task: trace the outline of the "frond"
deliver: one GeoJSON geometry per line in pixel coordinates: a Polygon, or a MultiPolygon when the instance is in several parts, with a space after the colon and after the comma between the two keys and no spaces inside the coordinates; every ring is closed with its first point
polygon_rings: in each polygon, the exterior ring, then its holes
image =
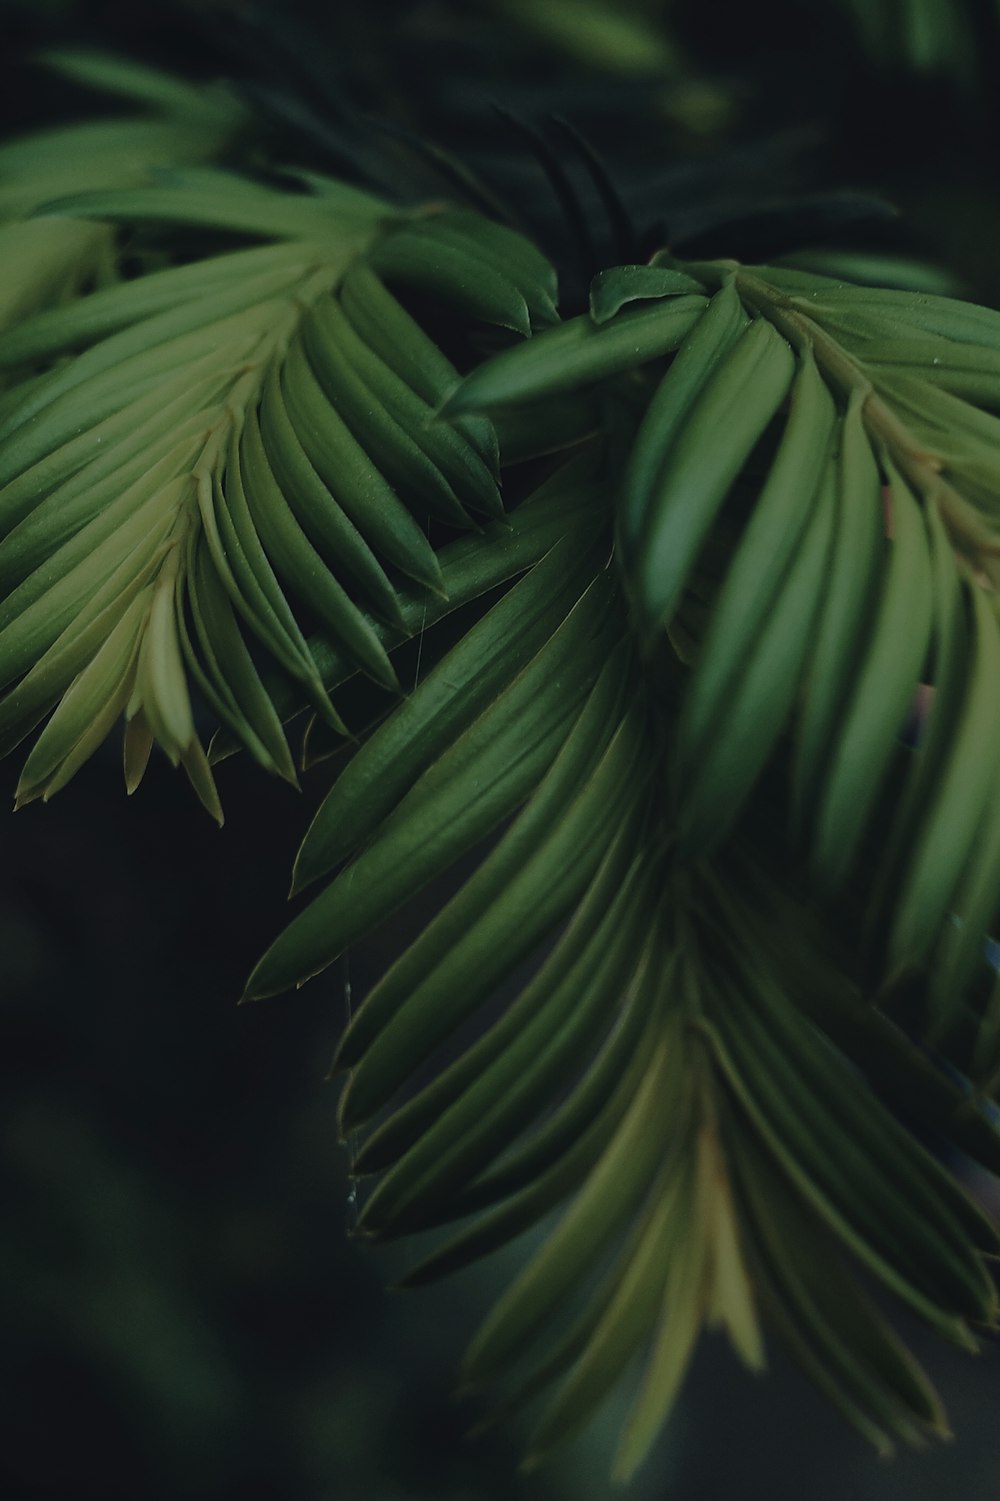
{"type": "MultiPolygon", "coordinates": [[[[387,707],[321,802],[295,863],[295,890],[312,896],[256,966],[247,996],[272,996],[315,975],[460,862],[471,872],[368,994],[340,1044],[342,1130],[366,1130],[356,1170],[375,1179],[359,1227],[376,1241],[431,1231],[437,1240],[406,1280],[415,1286],[469,1263],[558,1212],[542,1248],[496,1306],[467,1352],[465,1385],[500,1387],[500,1414],[545,1394],[533,1459],[584,1423],[620,1375],[642,1366],[616,1469],[630,1476],[666,1418],[702,1331],[721,1327],[748,1368],[761,1369],[769,1329],[878,1450],[947,1431],[938,1398],[862,1285],[867,1279],[965,1349],[998,1323],[987,1258],[1000,1252],[998,1233],[896,1116],[896,1109],[997,1171],[1000,1141],[984,1103],[1000,1078],[1000,1006],[982,947],[1000,909],[1000,784],[998,780],[1000,315],[947,297],[919,271],[849,260],[752,265],[659,256],[597,276],[585,315],[560,321],[556,272],[529,240],[473,211],[433,204],[405,212],[366,191],[309,171],[263,181],[215,165],[233,113],[174,93],[171,82],[94,58],[68,66],[154,106],[155,116],[0,150],[0,201],[12,274],[0,326],[0,751],[42,728],[26,760],[17,800],[52,796],[123,719],[126,785],[134,789],[157,742],[220,817],[210,762],[242,746],[267,770],[295,780],[286,723],[307,709],[310,758],[353,734],[345,685],[369,684],[387,707]],[[418,633],[479,600],[414,689],[402,697],[391,652],[418,633]],[[521,503],[506,513],[499,486],[526,459],[521,503]],[[499,1014],[482,1010],[531,963],[535,969],[499,1014]],[[452,360],[429,332],[443,314],[452,360]],[[201,155],[181,139],[197,113],[201,155]],[[122,277],[126,237],[141,274],[122,277]]],[[[630,227],[602,193],[613,233],[630,227]]]]}
{"type": "Polygon", "coordinates": [[[795,269],[660,260],[601,274],[588,313],[487,360],[456,386],[442,410],[451,417],[503,413],[587,391],[601,406],[606,437],[559,468],[551,486],[591,481],[619,492],[582,535],[568,532],[461,641],[355,755],[322,804],[297,858],[296,888],[334,876],[272,946],[249,981],[249,996],[273,994],[310,977],[395,912],[414,892],[502,831],[476,870],[367,995],[341,1045],[343,1132],[367,1128],[356,1171],[380,1175],[361,1212],[360,1230],[379,1240],[461,1223],[406,1279],[415,1286],[490,1252],[569,1201],[549,1240],[489,1317],[466,1358],[469,1387],[500,1383],[502,1414],[557,1384],[535,1434],[535,1455],[583,1424],[618,1376],[640,1358],[645,1367],[616,1468],[630,1475],[668,1412],[701,1328],[721,1325],[748,1366],[763,1364],[763,1319],[849,1420],[882,1451],[947,1427],[928,1381],[856,1282],[859,1267],[945,1337],[968,1348],[997,1321],[995,1291],[983,1258],[998,1249],[997,1232],[890,1112],[894,1101],[995,1168],[1000,1158],[995,1129],[864,996],[865,976],[924,975],[921,1007],[902,1018],[988,1087],[996,1053],[992,1010],[963,1052],[964,1007],[1000,891],[985,808],[995,802],[995,483],[989,444],[997,393],[997,314],[936,296],[880,291],[795,269]],[[469,1020],[533,954],[541,965],[501,1017],[454,1056],[469,1020]],[[816,922],[836,909],[877,914],[865,939],[830,948],[816,922]],[[935,700],[919,753],[899,733],[925,685],[935,700]]]}
{"type": "Polygon", "coordinates": [[[267,652],[333,727],[347,733],[324,688],[300,625],[303,608],[353,664],[385,688],[397,686],[379,629],[403,626],[399,590],[406,581],[434,594],[444,589],[440,566],[425,532],[429,521],[460,531],[501,515],[494,434],[489,422],[433,423],[434,406],[457,378],[453,368],[396,300],[386,282],[415,284],[471,317],[528,332],[532,317],[555,318],[545,263],[519,236],[446,212],[398,222],[389,206],[356,189],[314,178],[307,193],[281,192],[215,169],[173,171],[149,187],[118,189],[61,200],[47,212],[159,225],[194,224],[277,242],[164,269],[39,312],[0,335],[0,364],[14,379],[2,425],[0,662],[10,691],[0,703],[0,743],[8,750],[58,705],[26,763],[18,800],[52,795],[126,710],[128,785],[136,783],[152,738],[185,767],[213,812],[218,805],[192,713],[188,679],[264,767],[295,780],[284,731],[245,637],[267,652]]]}
{"type": "Polygon", "coordinates": [[[450,413],[490,410],[632,371],[672,347],[679,350],[665,375],[655,374],[618,496],[618,555],[636,626],[651,652],[665,630],[692,667],[669,754],[676,837],[685,860],[715,851],[735,826],[760,774],[782,747],[788,779],[785,817],[820,892],[836,895],[861,867],[881,871],[877,945],[887,978],[929,966],[941,1025],[976,969],[1000,878],[989,830],[998,781],[990,748],[996,728],[998,494],[1000,314],[943,297],[865,287],[790,268],[670,263],[607,273],[594,286],[591,312],[472,372],[447,403],[450,413]],[[934,696],[918,756],[900,742],[900,727],[929,688],[934,696]],[[888,799],[895,814],[873,850],[874,818],[888,799]],[[705,545],[714,536],[727,554],[721,564],[705,545]]]}
{"type": "MultiPolygon", "coordinates": [[[[249,982],[248,994],[264,995],[302,981],[388,917],[417,889],[504,828],[479,867],[368,994],[341,1044],[336,1065],[351,1070],[340,1104],[343,1132],[370,1127],[355,1162],[359,1175],[381,1174],[363,1207],[358,1229],[379,1241],[460,1223],[404,1281],[416,1287],[491,1252],[570,1201],[540,1253],[496,1307],[470,1348],[463,1375],[470,1389],[501,1382],[503,1416],[557,1383],[531,1445],[536,1456],[583,1424],[620,1374],[641,1357],[645,1372],[616,1466],[623,1478],[640,1462],[670,1406],[701,1328],[721,1325],[751,1368],[763,1365],[761,1312],[842,1410],[880,1448],[945,1428],[942,1411],[926,1381],[845,1270],[852,1257],[948,1339],[972,1347],[972,1327],[994,1321],[993,1288],[980,1254],[997,1248],[996,1232],[868,1089],[838,1048],[846,1045],[864,1068],[878,1046],[850,1047],[852,1029],[877,1017],[806,937],[790,956],[787,937],[806,925],[774,922],[788,896],[750,844],[737,868],[679,862],[662,793],[662,731],[655,708],[634,691],[639,664],[607,571],[608,519],[596,511],[592,552],[567,535],[463,639],[360,750],[329,792],[301,848],[295,878],[301,888],[349,862],[272,947],[249,982]],[[470,1018],[534,952],[543,963],[503,1014],[455,1056],[454,1041],[470,1018]],[[451,1044],[434,1079],[414,1092],[406,1086],[451,1044]]],[[[1000,1148],[984,1117],[960,1113],[961,1096],[886,1026],[878,1081],[995,1166],[1000,1148]]]]}

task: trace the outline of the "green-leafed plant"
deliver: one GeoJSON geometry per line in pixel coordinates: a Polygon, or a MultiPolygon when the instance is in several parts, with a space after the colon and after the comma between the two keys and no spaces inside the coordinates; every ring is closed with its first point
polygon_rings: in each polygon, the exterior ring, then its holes
{"type": "MultiPolygon", "coordinates": [[[[748,1368],[762,1368],[768,1338],[783,1342],[844,1415],[880,1450],[947,1431],[940,1403],[881,1309],[885,1292],[964,1349],[997,1328],[997,1231],[924,1142],[950,1144],[995,1172],[1000,1149],[989,1106],[1000,1079],[1000,989],[983,947],[1000,907],[1000,314],[940,294],[932,273],[905,262],[820,251],[759,265],[653,255],[598,270],[583,311],[564,306],[558,271],[535,242],[453,188],[413,206],[313,170],[276,169],[250,112],[232,98],[93,55],[55,60],[88,81],[138,97],[148,111],[0,147],[0,670],[0,746],[8,752],[35,731],[17,801],[51,797],[123,721],[126,786],[137,787],[154,744],[185,769],[203,803],[221,819],[213,765],[237,749],[294,783],[288,729],[305,727],[308,760],[352,748],[305,834],[293,881],[311,896],[250,976],[248,996],[276,995],[320,972],[458,862],[476,857],[465,879],[365,997],[339,1047],[343,1133],[365,1132],[354,1166],[367,1186],[358,1228],[374,1240],[439,1231],[406,1281],[424,1283],[490,1252],[555,1212],[549,1236],[471,1342],[465,1385],[499,1389],[502,1414],[542,1396],[532,1458],[581,1426],[634,1362],[642,1369],[615,1470],[627,1478],[650,1450],[704,1328],[721,1327],[748,1368]],[[393,654],[420,639],[420,681],[402,692],[393,654]],[[506,1006],[470,1026],[506,983],[506,1006]]],[[[621,242],[627,218],[588,146],[576,140],[621,242]]]]}

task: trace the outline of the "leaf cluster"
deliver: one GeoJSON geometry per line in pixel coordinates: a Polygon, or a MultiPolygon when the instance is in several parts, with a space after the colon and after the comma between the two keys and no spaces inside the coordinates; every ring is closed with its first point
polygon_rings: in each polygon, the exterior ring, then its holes
{"type": "Polygon", "coordinates": [[[221,818],[212,764],[239,745],[268,771],[297,780],[287,726],[305,714],[310,757],[337,743],[354,749],[306,830],[293,881],[311,896],[253,971],[247,996],[275,995],[314,976],[462,861],[474,868],[368,993],[340,1045],[342,1131],[365,1131],[355,1168],[373,1181],[359,1225],[374,1240],[435,1231],[412,1285],[457,1269],[558,1211],[550,1236],[473,1339],[463,1372],[468,1387],[500,1385],[502,1414],[546,1392],[533,1457],[581,1426],[628,1366],[643,1366],[615,1469],[631,1475],[665,1421],[702,1329],[722,1328],[748,1368],[761,1369],[769,1330],[878,1450],[947,1431],[935,1393],[864,1286],[872,1280],[945,1337],[969,1350],[996,1326],[996,1230],[895,1112],[996,1170],[1000,1152],[988,1105],[1000,1079],[1000,994],[983,949],[1000,905],[1000,783],[998,779],[1000,314],[949,297],[908,264],[822,254],[757,264],[656,254],[597,274],[585,313],[561,316],[559,272],[530,238],[453,198],[409,207],[312,169],[263,177],[220,162],[247,121],[228,101],[95,57],[68,65],[143,98],[150,115],[14,144],[0,152],[0,251],[7,274],[0,316],[0,746],[9,751],[40,726],[17,790],[20,803],[54,794],[123,720],[125,779],[135,789],[156,743],[221,818]],[[410,693],[401,691],[395,649],[427,632],[426,670],[410,693]],[[484,1010],[510,984],[515,993],[498,1015],[484,1010]]]}

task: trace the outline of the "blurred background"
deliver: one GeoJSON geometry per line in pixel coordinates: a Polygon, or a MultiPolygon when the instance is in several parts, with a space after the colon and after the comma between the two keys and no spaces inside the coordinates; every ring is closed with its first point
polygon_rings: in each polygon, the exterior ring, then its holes
{"type": "MultiPolygon", "coordinates": [[[[117,749],[108,747],[53,804],[5,818],[0,869],[0,1075],[0,1493],[14,1501],[82,1495],[110,1501],[595,1501],[612,1493],[605,1477],[622,1400],[582,1439],[533,1476],[518,1474],[518,1429],[465,1441],[475,1413],[450,1399],[461,1347],[526,1248],[523,1242],[441,1288],[403,1295],[387,1291],[406,1254],[369,1252],[353,1242],[348,1153],[336,1143],[336,1087],[323,1082],[351,990],[358,997],[399,934],[387,934],[297,995],[236,1009],[245,974],[280,924],[293,851],[332,771],[317,766],[299,796],[234,758],[219,777],[228,823],[219,833],[168,768],[157,763],[131,803],[121,791],[117,749]]],[[[461,152],[519,204],[581,287],[606,247],[580,247],[522,136],[491,107],[497,103],[532,125],[566,115],[604,154],[645,247],[756,258],[828,243],[855,254],[878,249],[930,259],[970,297],[1000,306],[1000,206],[995,155],[1000,18],[981,0],[763,0],[754,6],[590,0],[367,6],[83,3],[79,0],[1,0],[0,110],[4,134],[95,108],[91,100],[26,63],[40,44],[81,42],[114,48],[203,77],[253,75],[248,97],[295,160],[379,162],[355,127],[359,112],[392,120],[461,152]]],[[[958,1441],[881,1464],[773,1350],[769,1374],[749,1379],[719,1341],[705,1341],[671,1427],[630,1492],[636,1501],[812,1496],[822,1501],[991,1501],[1000,1491],[998,1352],[971,1360],[906,1329],[941,1388],[958,1441]]],[[[2,766],[3,794],[12,794],[18,767],[2,766]]]]}

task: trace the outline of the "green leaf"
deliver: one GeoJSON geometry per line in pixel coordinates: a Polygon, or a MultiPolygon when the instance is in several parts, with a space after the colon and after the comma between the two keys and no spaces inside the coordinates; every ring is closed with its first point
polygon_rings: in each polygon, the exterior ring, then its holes
{"type": "Polygon", "coordinates": [[[627,304],[633,301],[659,299],[680,294],[704,294],[701,282],[681,271],[659,266],[638,265],[618,267],[598,274],[590,287],[590,314],[595,324],[604,324],[612,318],[627,304]]]}

